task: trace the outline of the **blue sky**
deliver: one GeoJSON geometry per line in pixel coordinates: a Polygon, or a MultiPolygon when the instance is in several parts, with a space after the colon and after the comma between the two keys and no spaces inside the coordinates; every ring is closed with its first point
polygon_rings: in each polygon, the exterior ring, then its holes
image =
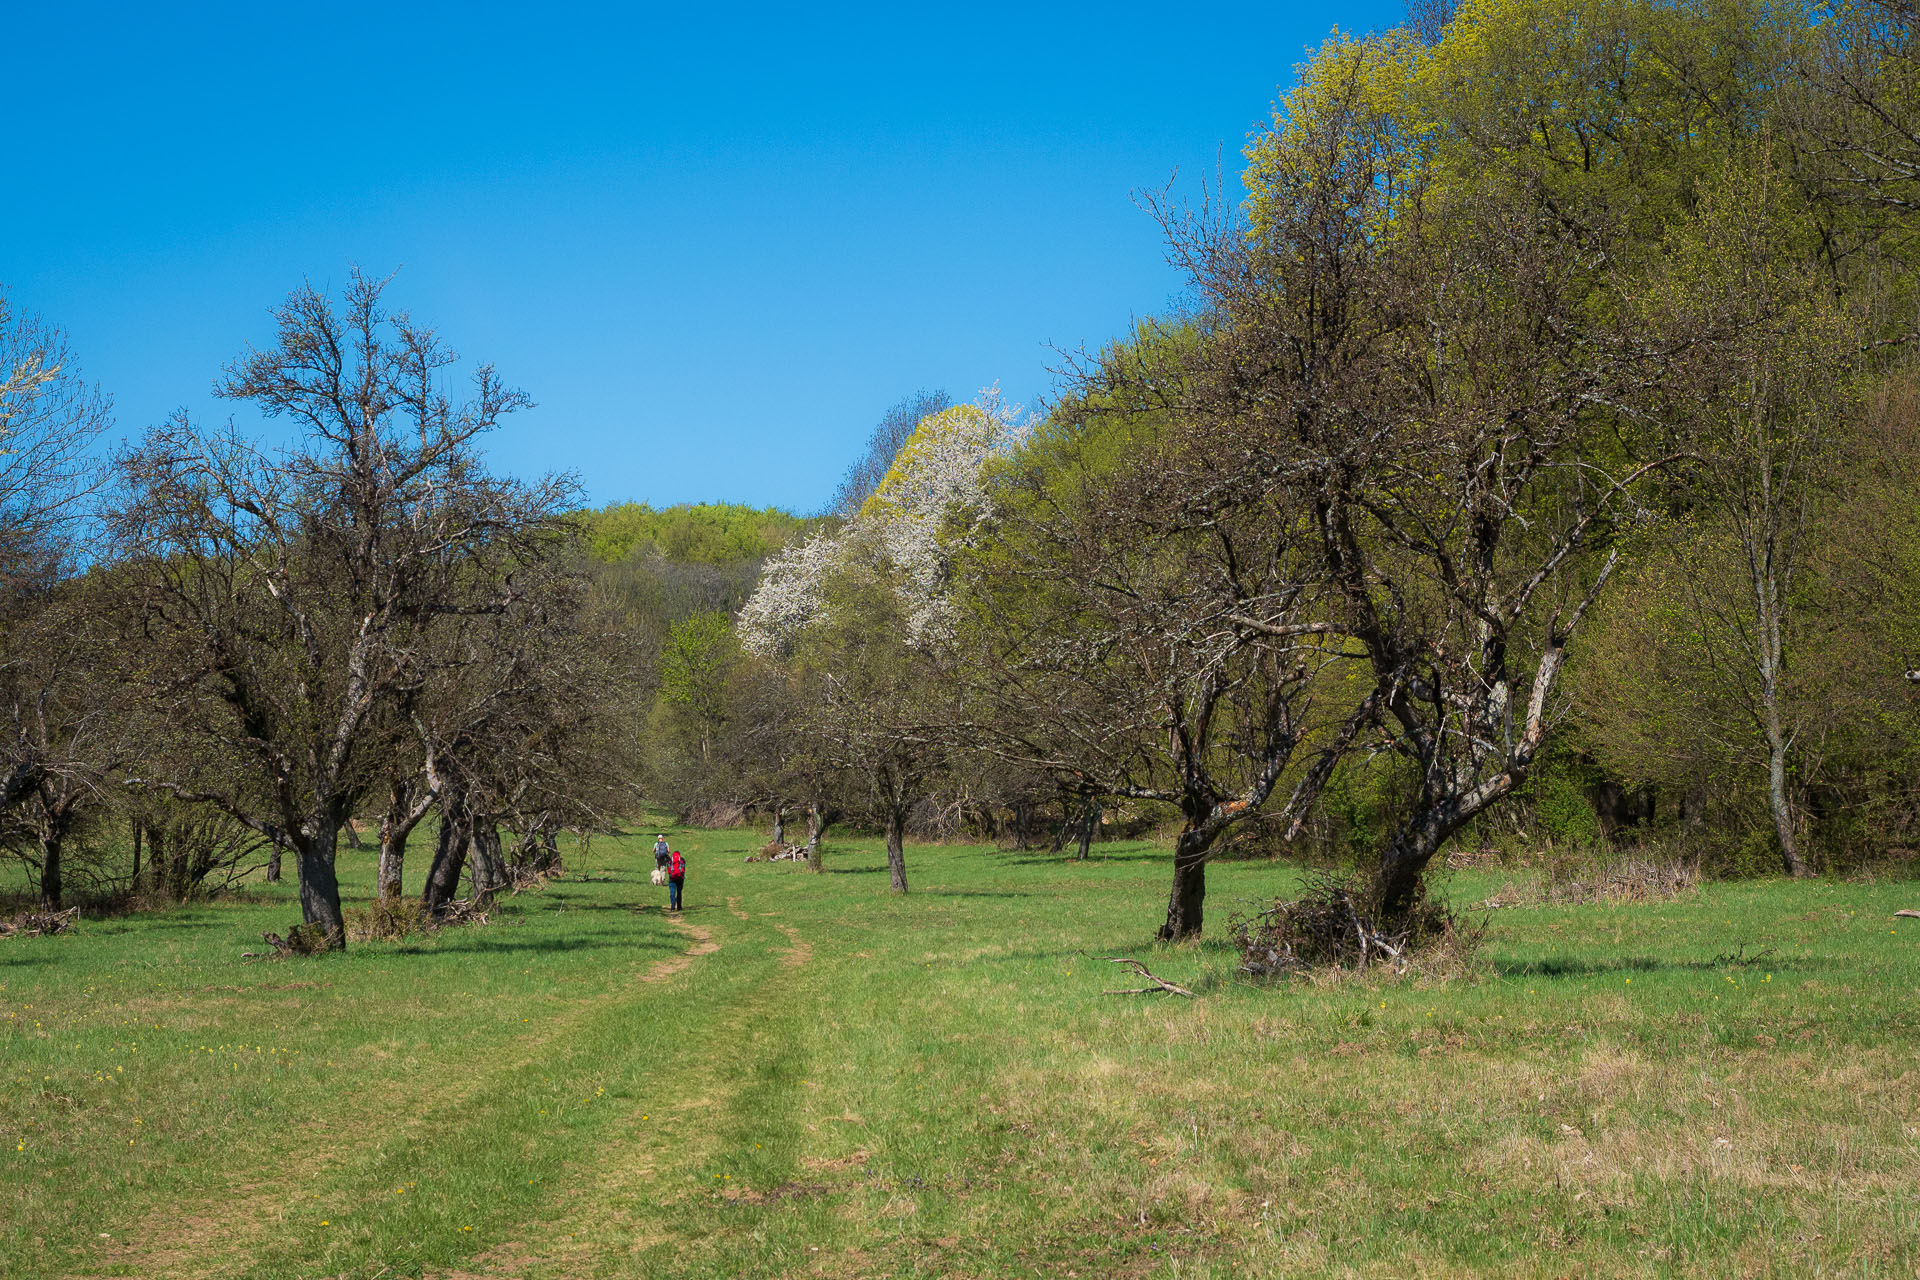
{"type": "Polygon", "coordinates": [[[9,181],[0,191],[0,278],[19,305],[66,327],[87,374],[114,395],[122,430],[137,431],[183,406],[210,420],[233,412],[208,392],[221,364],[270,333],[267,309],[303,278],[337,286],[350,263],[399,274],[389,296],[537,400],[490,441],[494,464],[511,471],[578,470],[592,502],[729,499],[809,511],[822,504],[884,409],[921,386],[964,396],[992,380],[1020,401],[1047,394],[1059,347],[1095,346],[1172,301],[1181,289],[1133,192],[1238,171],[1240,147],[1306,51],[1336,25],[1358,32],[1394,24],[1400,4],[821,9],[461,5],[15,6],[8,19],[9,181]]]}

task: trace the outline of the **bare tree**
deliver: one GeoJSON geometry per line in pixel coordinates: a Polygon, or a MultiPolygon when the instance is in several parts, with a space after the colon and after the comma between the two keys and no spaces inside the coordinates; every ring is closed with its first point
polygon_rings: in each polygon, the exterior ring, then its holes
{"type": "Polygon", "coordinates": [[[441,816],[438,842],[421,897],[427,910],[441,912],[454,897],[463,867],[470,872],[475,899],[483,900],[509,885],[510,867],[500,834],[503,826],[521,834],[516,861],[551,868],[559,859],[555,837],[561,827],[604,828],[633,801],[632,724],[637,717],[638,665],[635,645],[594,602],[584,578],[560,570],[558,560],[521,569],[518,599],[498,614],[452,619],[439,643],[424,655],[436,665],[421,692],[413,716],[426,761],[420,803],[437,803],[441,816]]]}
{"type": "Polygon", "coordinates": [[[110,401],[96,388],[83,381],[64,332],[14,308],[8,295],[0,290],[0,688],[11,713],[0,727],[0,812],[33,793],[49,781],[48,739],[39,722],[41,709],[59,697],[45,682],[65,679],[60,666],[45,649],[62,638],[45,627],[49,599],[74,568],[73,537],[84,499],[96,486],[98,473],[86,451],[111,423],[110,401]]]}
{"type": "Polygon", "coordinates": [[[1379,745],[1410,760],[1421,779],[1410,813],[1382,848],[1376,905],[1390,919],[1415,909],[1429,860],[1461,826],[1514,791],[1530,773],[1561,710],[1556,689],[1570,640],[1616,564],[1615,532],[1634,515],[1636,488],[1672,459],[1669,436],[1646,408],[1666,369],[1671,345],[1621,317],[1608,215],[1596,208],[1571,217],[1540,187],[1498,172],[1431,190],[1392,123],[1375,117],[1358,73],[1332,79],[1316,109],[1300,112],[1266,154],[1269,199],[1256,237],[1216,223],[1176,225],[1174,241],[1215,317],[1206,400],[1221,420],[1237,423],[1251,469],[1299,476],[1330,593],[1325,618],[1367,674],[1379,745]]]}
{"type": "Polygon", "coordinates": [[[1321,715],[1340,695],[1326,675],[1344,659],[1315,610],[1322,602],[1319,546],[1286,477],[1248,470],[1225,438],[1236,426],[1201,409],[1186,365],[1203,342],[1191,329],[1152,335],[1112,352],[1003,475],[995,541],[982,552],[970,577],[969,686],[962,736],[972,747],[1050,774],[1080,818],[1083,857],[1104,795],[1175,805],[1183,817],[1162,938],[1197,936],[1203,925],[1206,865],[1224,834],[1261,811],[1305,745],[1314,764],[1294,771],[1288,813],[1306,806],[1365,717],[1348,708],[1344,725],[1321,715]]]}
{"type": "Polygon", "coordinates": [[[385,761],[370,757],[379,712],[413,678],[406,654],[439,617],[497,612],[518,594],[511,574],[470,572],[482,550],[537,557],[573,486],[556,478],[528,486],[487,476],[473,441],[529,401],[484,365],[473,373],[471,398],[455,404],[441,382],[454,358],[432,331],[381,307],[384,284],[355,270],[338,307],[309,286],[296,290],[276,312],[277,340],[230,365],[216,391],[297,426],[300,441],[281,455],[268,454],[233,430],[205,433],[179,414],[119,460],[125,492],[112,516],[119,552],[140,595],[145,689],[187,738],[242,759],[254,785],[243,789],[204,775],[192,756],[152,762],[139,784],[218,809],[296,855],[303,915],[334,947],[344,945],[334,858],[339,827],[383,777],[385,761]]]}
{"type": "Polygon", "coordinates": [[[892,467],[900,451],[922,420],[950,407],[954,402],[944,390],[922,390],[904,398],[885,413],[875,428],[863,453],[850,468],[829,504],[830,511],[843,517],[852,517],[874,492],[892,467]]]}

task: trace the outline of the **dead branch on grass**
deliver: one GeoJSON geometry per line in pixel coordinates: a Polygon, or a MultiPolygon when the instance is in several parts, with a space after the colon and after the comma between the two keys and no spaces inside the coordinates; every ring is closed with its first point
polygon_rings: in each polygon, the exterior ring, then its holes
{"type": "Polygon", "coordinates": [[[1101,994],[1171,994],[1192,998],[1195,993],[1188,989],[1166,981],[1154,975],[1140,962],[1130,958],[1108,957],[1107,962],[1125,966],[1155,985],[1141,988],[1105,990],[1101,994]]]}

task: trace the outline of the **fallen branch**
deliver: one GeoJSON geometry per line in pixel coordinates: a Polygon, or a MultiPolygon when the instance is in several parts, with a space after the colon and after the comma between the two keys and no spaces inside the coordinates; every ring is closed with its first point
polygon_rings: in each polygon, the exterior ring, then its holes
{"type": "Polygon", "coordinates": [[[1107,957],[1107,962],[1125,966],[1155,985],[1150,987],[1131,989],[1105,990],[1101,994],[1147,994],[1166,993],[1192,998],[1195,993],[1185,988],[1166,981],[1154,975],[1139,961],[1129,958],[1107,957]]]}
{"type": "Polygon", "coordinates": [[[1895,917],[1915,918],[1920,919],[1920,910],[1908,909],[1901,909],[1894,913],[1895,917]]]}

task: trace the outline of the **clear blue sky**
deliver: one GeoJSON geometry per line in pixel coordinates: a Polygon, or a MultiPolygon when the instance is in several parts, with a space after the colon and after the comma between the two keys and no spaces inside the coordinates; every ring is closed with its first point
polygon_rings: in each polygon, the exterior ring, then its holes
{"type": "Polygon", "coordinates": [[[138,431],[181,405],[210,420],[231,412],[208,392],[221,363],[270,334],[267,309],[303,278],[337,286],[350,263],[400,272],[389,297],[437,326],[462,355],[488,359],[539,403],[492,439],[495,465],[515,471],[579,470],[593,501],[730,499],[807,510],[820,506],[884,409],[915,388],[945,387],[959,398],[996,379],[1017,400],[1046,394],[1057,347],[1095,346],[1169,303],[1181,288],[1132,192],[1239,168],[1239,149],[1303,54],[1336,24],[1356,32],[1393,25],[1399,3],[1016,6],[869,9],[283,5],[15,5],[7,17],[8,178],[0,190],[0,277],[18,304],[66,327],[88,374],[114,395],[122,430],[138,431]]]}

